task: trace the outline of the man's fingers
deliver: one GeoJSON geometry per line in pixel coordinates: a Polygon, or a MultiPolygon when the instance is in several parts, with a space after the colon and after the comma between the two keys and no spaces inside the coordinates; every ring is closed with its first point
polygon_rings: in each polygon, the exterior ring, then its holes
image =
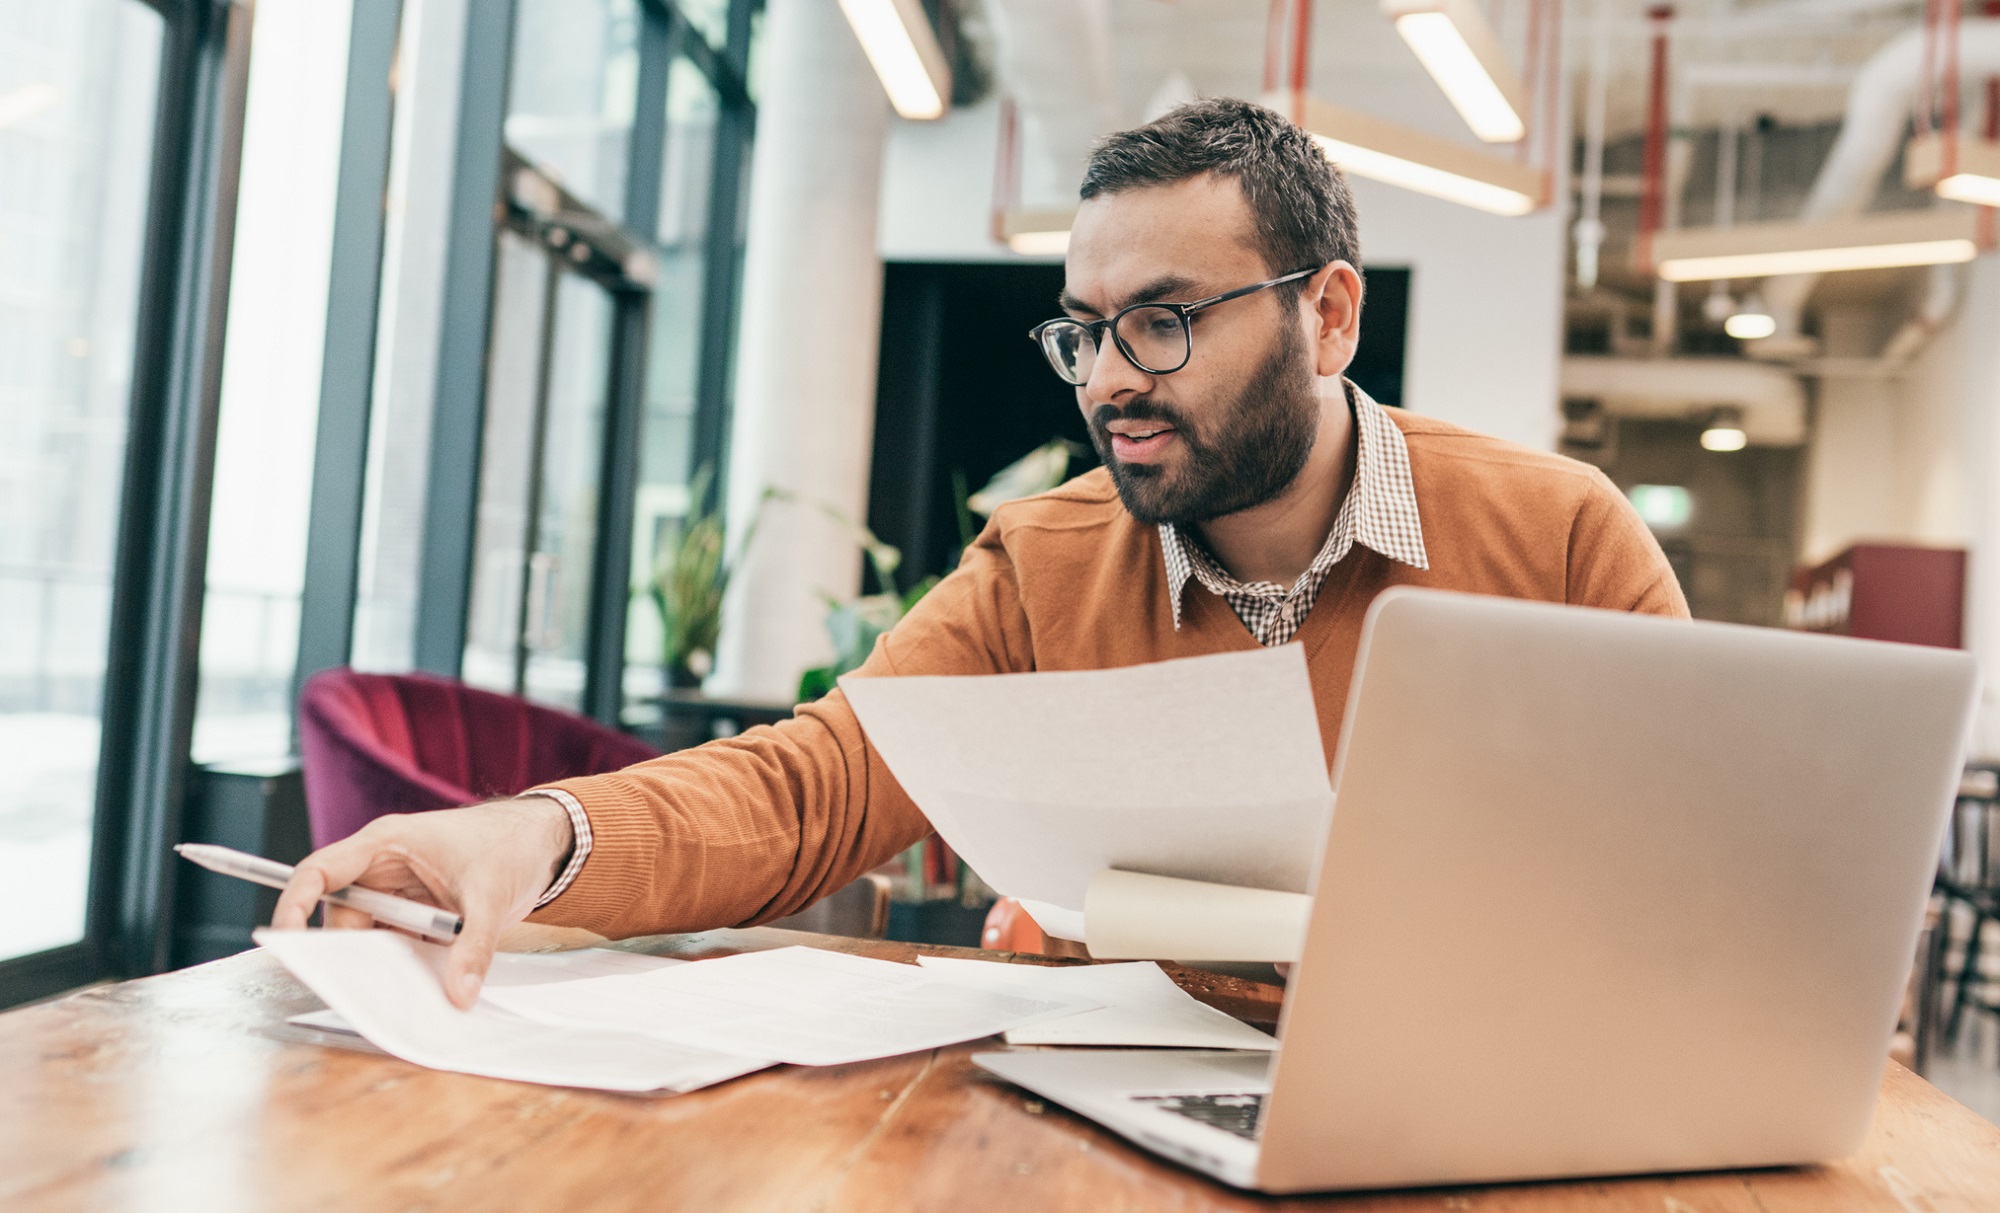
{"type": "Polygon", "coordinates": [[[371,916],[359,910],[329,902],[325,908],[325,926],[334,929],[368,929],[374,927],[374,921],[371,916]]]}
{"type": "Polygon", "coordinates": [[[326,890],[326,875],[317,868],[301,864],[280,895],[272,920],[272,928],[284,930],[304,929],[308,924],[310,915],[326,890]]]}
{"type": "Polygon", "coordinates": [[[291,880],[281,894],[271,922],[278,929],[300,929],[306,926],[314,908],[327,892],[351,885],[366,872],[378,853],[378,846],[367,830],[347,839],[331,844],[309,856],[297,865],[291,880]]]}
{"type": "Polygon", "coordinates": [[[503,908],[488,897],[472,897],[464,908],[462,932],[451,946],[445,970],[445,991],[451,1002],[462,1010],[470,1010],[476,1002],[497,946],[498,935],[506,924],[503,908]]]}

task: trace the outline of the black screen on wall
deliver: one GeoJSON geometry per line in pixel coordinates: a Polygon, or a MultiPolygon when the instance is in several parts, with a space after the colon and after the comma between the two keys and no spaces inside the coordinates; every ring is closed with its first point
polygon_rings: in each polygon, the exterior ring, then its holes
{"type": "MultiPolygon", "coordinates": [[[[1088,436],[1071,389],[1053,374],[1027,334],[1035,324],[1060,314],[1061,265],[1029,264],[892,263],[885,267],[883,319],[868,524],[881,539],[903,549],[904,588],[919,576],[948,569],[961,543],[951,487],[955,469],[974,491],[1000,469],[1054,437],[1067,437],[1088,450],[1088,436]]],[[[1348,375],[1381,404],[1401,405],[1409,281],[1408,269],[1368,269],[1361,338],[1348,375]]],[[[1093,452],[1071,462],[1074,475],[1098,462],[1093,452]]]]}

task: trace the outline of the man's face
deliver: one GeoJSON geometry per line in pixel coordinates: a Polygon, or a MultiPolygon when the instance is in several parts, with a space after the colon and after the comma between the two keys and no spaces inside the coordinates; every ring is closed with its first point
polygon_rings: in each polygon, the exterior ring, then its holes
{"type": "MultiPolygon", "coordinates": [[[[1313,360],[1295,290],[1276,288],[1201,310],[1192,317],[1192,354],[1183,369],[1158,376],[1132,366],[1105,332],[1089,381],[1077,389],[1079,406],[1128,511],[1142,522],[1194,523],[1247,509],[1279,496],[1294,480],[1311,452],[1320,420],[1313,360]]],[[[1065,309],[1080,321],[1102,320],[1134,302],[1191,302],[1306,267],[1269,265],[1253,243],[1253,217],[1239,187],[1232,179],[1207,176],[1095,198],[1081,204],[1066,259],[1065,309]]]]}

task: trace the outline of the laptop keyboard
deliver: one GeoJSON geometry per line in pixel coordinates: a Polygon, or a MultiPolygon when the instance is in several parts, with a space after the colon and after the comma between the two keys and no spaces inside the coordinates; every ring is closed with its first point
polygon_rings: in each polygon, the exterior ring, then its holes
{"type": "Polygon", "coordinates": [[[1133,1096],[1134,1101],[1150,1104],[1250,1140],[1255,1140],[1264,1099],[1264,1093],[1214,1094],[1133,1096]]]}

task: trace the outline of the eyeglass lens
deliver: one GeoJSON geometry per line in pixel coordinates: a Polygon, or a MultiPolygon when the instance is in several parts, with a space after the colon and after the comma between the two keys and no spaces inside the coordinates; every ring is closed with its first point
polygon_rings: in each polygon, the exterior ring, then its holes
{"type": "MultiPolygon", "coordinates": [[[[1115,321],[1117,334],[1128,356],[1141,371],[1159,374],[1172,373],[1185,365],[1190,355],[1189,330],[1180,313],[1172,308],[1147,306],[1124,311],[1115,321]]],[[[1099,351],[1090,329],[1080,324],[1054,324],[1043,331],[1043,349],[1056,372],[1072,384],[1081,385],[1089,380],[1099,351]]]]}

